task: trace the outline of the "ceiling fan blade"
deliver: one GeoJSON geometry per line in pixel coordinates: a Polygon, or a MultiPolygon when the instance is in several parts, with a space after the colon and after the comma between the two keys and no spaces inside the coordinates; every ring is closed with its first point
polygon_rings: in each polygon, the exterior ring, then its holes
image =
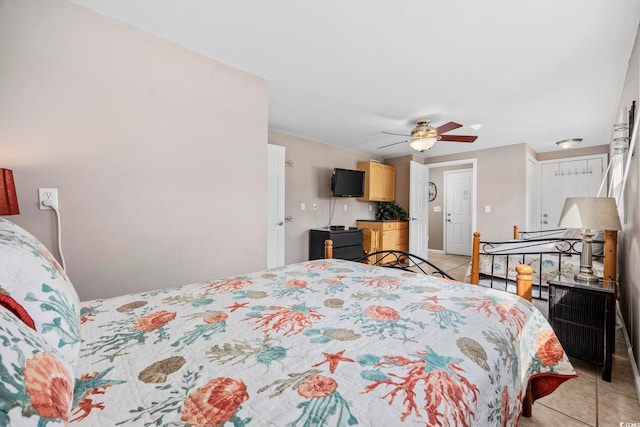
{"type": "Polygon", "coordinates": [[[435,128],[438,135],[442,135],[442,134],[458,128],[462,127],[462,125],[454,122],[448,122],[436,128],[435,128]]]}
{"type": "Polygon", "coordinates": [[[478,137],[477,136],[457,135],[441,135],[441,137],[440,141],[457,142],[471,143],[475,141],[478,137]]]}
{"type": "Polygon", "coordinates": [[[388,147],[408,142],[408,140],[403,140],[405,141],[401,141],[386,145],[376,148],[378,149],[386,148],[388,147]]]}
{"type": "Polygon", "coordinates": [[[388,132],[386,131],[382,131],[382,133],[392,135],[402,136],[411,137],[411,135],[399,133],[388,132]]]}

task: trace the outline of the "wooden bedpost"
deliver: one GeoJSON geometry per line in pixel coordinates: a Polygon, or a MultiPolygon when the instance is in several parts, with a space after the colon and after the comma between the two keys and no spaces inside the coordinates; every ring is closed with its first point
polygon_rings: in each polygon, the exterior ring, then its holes
{"type": "Polygon", "coordinates": [[[519,227],[518,225],[514,225],[513,228],[513,239],[515,240],[519,240],[520,236],[519,235],[519,227]]]}
{"type": "Polygon", "coordinates": [[[480,238],[480,233],[476,231],[473,234],[472,250],[471,271],[470,283],[478,285],[479,281],[479,260],[480,238]]]}
{"type": "Polygon", "coordinates": [[[603,277],[605,284],[609,281],[617,281],[617,230],[605,230],[604,235],[604,258],[603,277]]]}
{"type": "Polygon", "coordinates": [[[325,245],[325,258],[328,259],[332,259],[333,257],[333,244],[332,240],[328,239],[324,241],[325,245]]]}
{"type": "MultiPolygon", "coordinates": [[[[517,273],[516,280],[516,294],[531,302],[532,300],[532,275],[533,269],[530,265],[524,264],[519,264],[516,268],[517,273]]],[[[533,404],[531,392],[531,382],[529,381],[523,404],[522,416],[531,417],[532,411],[532,404],[533,404]]]]}
{"type": "Polygon", "coordinates": [[[516,268],[517,273],[516,280],[516,293],[523,298],[531,302],[532,300],[532,277],[533,269],[530,265],[526,264],[519,264],[516,268]]]}

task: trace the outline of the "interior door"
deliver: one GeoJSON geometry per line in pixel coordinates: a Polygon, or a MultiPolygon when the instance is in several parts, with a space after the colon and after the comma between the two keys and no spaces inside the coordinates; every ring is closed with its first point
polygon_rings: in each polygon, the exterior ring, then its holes
{"type": "Polygon", "coordinates": [[[412,161],[410,163],[410,173],[409,224],[409,252],[428,260],[428,207],[428,189],[429,173],[428,166],[412,161]]]}
{"type": "Polygon", "coordinates": [[[285,261],[285,230],[284,226],[285,196],[285,147],[269,144],[268,147],[268,179],[267,183],[268,187],[267,216],[267,268],[283,266],[285,261]]]}
{"type": "Polygon", "coordinates": [[[463,170],[448,171],[444,172],[445,189],[445,213],[446,253],[469,256],[471,255],[473,191],[473,176],[472,169],[461,169],[463,170]]]}
{"type": "Polygon", "coordinates": [[[540,229],[553,229],[558,227],[560,215],[567,197],[588,197],[597,195],[602,180],[606,158],[601,156],[582,159],[576,158],[561,160],[542,162],[540,170],[541,182],[540,192],[541,210],[540,229]]]}
{"type": "Polygon", "coordinates": [[[526,195],[526,216],[525,220],[526,224],[526,230],[520,229],[523,231],[532,231],[539,230],[540,207],[539,186],[538,165],[536,160],[527,152],[526,183],[527,188],[526,195]]]}

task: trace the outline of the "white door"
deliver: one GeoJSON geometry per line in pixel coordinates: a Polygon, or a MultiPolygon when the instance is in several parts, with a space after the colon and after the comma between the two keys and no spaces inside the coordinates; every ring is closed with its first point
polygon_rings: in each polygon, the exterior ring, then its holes
{"type": "Polygon", "coordinates": [[[428,166],[412,161],[410,163],[410,179],[409,220],[409,252],[428,260],[428,187],[429,173],[428,166]]]}
{"type": "Polygon", "coordinates": [[[446,253],[453,254],[471,256],[472,225],[473,189],[473,178],[472,169],[464,169],[444,172],[445,208],[445,213],[446,253]]]}
{"type": "Polygon", "coordinates": [[[540,230],[557,228],[566,197],[588,197],[597,195],[602,179],[606,160],[605,155],[583,159],[575,158],[542,162],[540,170],[541,183],[540,190],[541,209],[540,230]]]}
{"type": "Polygon", "coordinates": [[[284,265],[285,234],[284,223],[285,195],[285,147],[268,144],[268,179],[267,183],[268,187],[267,216],[267,268],[282,266],[284,265]]]}
{"type": "Polygon", "coordinates": [[[538,167],[536,160],[528,153],[527,155],[526,180],[527,191],[526,194],[526,216],[525,220],[526,224],[526,230],[521,228],[521,231],[532,231],[539,230],[540,207],[538,167]]]}

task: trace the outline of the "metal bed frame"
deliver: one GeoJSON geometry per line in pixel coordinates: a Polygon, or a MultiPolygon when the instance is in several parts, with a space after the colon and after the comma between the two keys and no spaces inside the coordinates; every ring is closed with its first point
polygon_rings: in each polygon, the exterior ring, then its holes
{"type": "MultiPolygon", "coordinates": [[[[536,266],[538,277],[537,283],[532,285],[536,288],[533,298],[547,300],[543,295],[543,290],[548,288],[547,282],[543,280],[542,271],[544,256],[556,256],[560,270],[563,258],[574,256],[580,256],[580,246],[582,239],[571,238],[543,237],[553,235],[562,229],[536,232],[520,232],[520,240],[516,241],[490,242],[480,242],[479,256],[491,256],[491,274],[480,273],[480,278],[489,282],[490,287],[494,289],[494,283],[504,286],[503,290],[507,291],[509,284],[515,284],[514,280],[508,278],[508,274],[510,262],[517,264],[531,264],[526,262],[527,256],[539,256],[536,266]],[[504,276],[495,274],[495,256],[506,256],[504,276]],[[533,248],[553,242],[553,250],[542,250],[538,252],[523,252],[518,249],[533,248]],[[499,246],[509,243],[522,243],[516,248],[506,248],[500,251],[499,246]]],[[[603,255],[593,255],[593,259],[603,259],[603,255]]],[[[596,241],[592,242],[604,244],[604,241],[596,241]]]]}
{"type": "Polygon", "coordinates": [[[429,261],[411,253],[398,250],[384,250],[370,253],[361,258],[358,262],[390,268],[398,269],[410,272],[418,273],[422,273],[426,275],[434,275],[451,280],[456,280],[444,271],[429,261]]]}

